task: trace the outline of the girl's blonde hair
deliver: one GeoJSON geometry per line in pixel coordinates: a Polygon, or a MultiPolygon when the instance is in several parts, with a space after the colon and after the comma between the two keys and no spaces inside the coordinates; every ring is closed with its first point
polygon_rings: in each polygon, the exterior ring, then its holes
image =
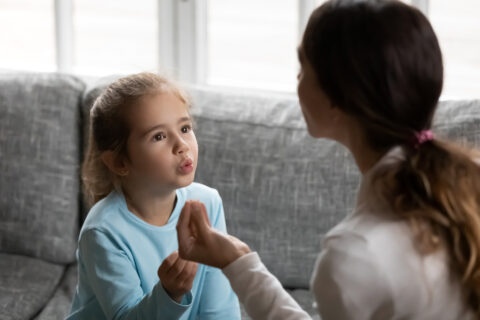
{"type": "Polygon", "coordinates": [[[123,77],[108,85],[96,99],[90,112],[90,123],[88,137],[88,146],[82,168],[82,178],[84,193],[87,201],[91,206],[108,195],[112,190],[120,187],[119,177],[109,170],[100,157],[106,150],[113,151],[115,157],[128,157],[126,145],[130,132],[126,118],[126,111],[130,108],[134,108],[136,103],[144,96],[159,93],[168,92],[173,94],[189,107],[191,99],[184,90],[172,80],[153,73],[144,72],[123,77]]]}

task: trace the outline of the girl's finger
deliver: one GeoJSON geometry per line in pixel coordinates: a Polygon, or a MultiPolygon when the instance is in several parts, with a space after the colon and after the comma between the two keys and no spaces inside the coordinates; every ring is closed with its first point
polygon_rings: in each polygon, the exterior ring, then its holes
{"type": "Polygon", "coordinates": [[[165,275],[169,272],[170,269],[174,266],[176,262],[179,258],[179,255],[177,251],[175,251],[172,253],[166,258],[164,260],[160,266],[158,270],[158,274],[160,278],[160,274],[165,275]]]}
{"type": "Polygon", "coordinates": [[[187,282],[192,281],[195,277],[197,270],[197,263],[188,261],[184,269],[184,270],[181,275],[178,276],[177,281],[182,282],[187,282]]]}
{"type": "Polygon", "coordinates": [[[187,261],[183,259],[179,258],[178,258],[176,262],[170,269],[167,273],[167,277],[174,279],[178,277],[183,273],[187,264],[187,261]]]}

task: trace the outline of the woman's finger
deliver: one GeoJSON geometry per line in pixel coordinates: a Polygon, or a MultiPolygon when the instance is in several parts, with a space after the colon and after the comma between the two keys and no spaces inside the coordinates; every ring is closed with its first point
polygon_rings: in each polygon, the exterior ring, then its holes
{"type": "Polygon", "coordinates": [[[181,241],[184,242],[183,241],[190,238],[191,234],[189,227],[190,222],[191,208],[191,202],[187,201],[184,206],[181,212],[179,219],[177,223],[177,232],[179,240],[179,245],[181,241]]]}
{"type": "Polygon", "coordinates": [[[200,204],[200,205],[202,209],[201,211],[202,211],[204,219],[208,224],[209,228],[211,226],[208,215],[207,210],[205,206],[201,201],[200,204]]]}
{"type": "Polygon", "coordinates": [[[192,205],[190,216],[190,223],[191,223],[195,226],[197,231],[199,234],[198,236],[201,238],[208,234],[210,228],[210,224],[206,210],[205,206],[200,202],[193,202],[192,205]]]}
{"type": "Polygon", "coordinates": [[[187,227],[189,223],[191,201],[186,201],[183,207],[178,220],[177,225],[177,229],[180,227],[187,227]]]}

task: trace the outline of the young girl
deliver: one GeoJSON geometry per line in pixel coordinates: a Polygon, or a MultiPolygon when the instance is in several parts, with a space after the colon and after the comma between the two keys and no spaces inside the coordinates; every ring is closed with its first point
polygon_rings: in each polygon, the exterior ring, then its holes
{"type": "MultiPolygon", "coordinates": [[[[428,20],[420,11],[399,1],[365,0],[339,0],[327,2],[312,13],[298,51],[302,69],[298,76],[298,95],[309,133],[315,137],[332,139],[344,145],[350,150],[363,177],[354,211],[324,237],[324,247],[318,258],[311,284],[322,320],[368,319],[480,319],[480,167],[477,162],[478,153],[437,138],[430,129],[442,87],[443,75],[442,56],[436,36],[428,20]]],[[[249,314],[255,319],[306,319],[310,318],[282,288],[279,282],[268,272],[258,256],[239,240],[219,233],[211,228],[203,205],[188,202],[179,218],[178,231],[181,257],[222,268],[249,314]]]]}
{"type": "Polygon", "coordinates": [[[82,171],[82,176],[86,193],[94,205],[87,216],[80,233],[77,253],[78,267],[78,283],[69,319],[240,319],[239,303],[227,280],[220,270],[186,261],[179,257],[176,231],[175,227],[181,210],[187,200],[194,199],[201,201],[207,208],[209,218],[220,232],[226,232],[224,212],[221,199],[217,190],[193,182],[197,163],[198,148],[193,130],[188,98],[180,88],[170,81],[154,74],[142,73],[119,79],[108,86],[96,100],[91,111],[90,120],[89,145],[82,171]]]}

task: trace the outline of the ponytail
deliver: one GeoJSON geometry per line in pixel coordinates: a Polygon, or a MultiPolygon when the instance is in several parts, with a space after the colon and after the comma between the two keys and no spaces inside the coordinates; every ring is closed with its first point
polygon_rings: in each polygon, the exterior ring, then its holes
{"type": "Polygon", "coordinates": [[[415,233],[418,248],[422,253],[428,254],[444,246],[449,255],[451,270],[459,276],[463,285],[466,302],[470,305],[476,315],[480,317],[480,166],[473,159],[480,159],[478,151],[463,148],[451,143],[437,139],[423,143],[416,148],[406,148],[406,159],[395,167],[376,175],[375,182],[377,189],[390,204],[397,215],[407,219],[410,223],[415,233]]]}

